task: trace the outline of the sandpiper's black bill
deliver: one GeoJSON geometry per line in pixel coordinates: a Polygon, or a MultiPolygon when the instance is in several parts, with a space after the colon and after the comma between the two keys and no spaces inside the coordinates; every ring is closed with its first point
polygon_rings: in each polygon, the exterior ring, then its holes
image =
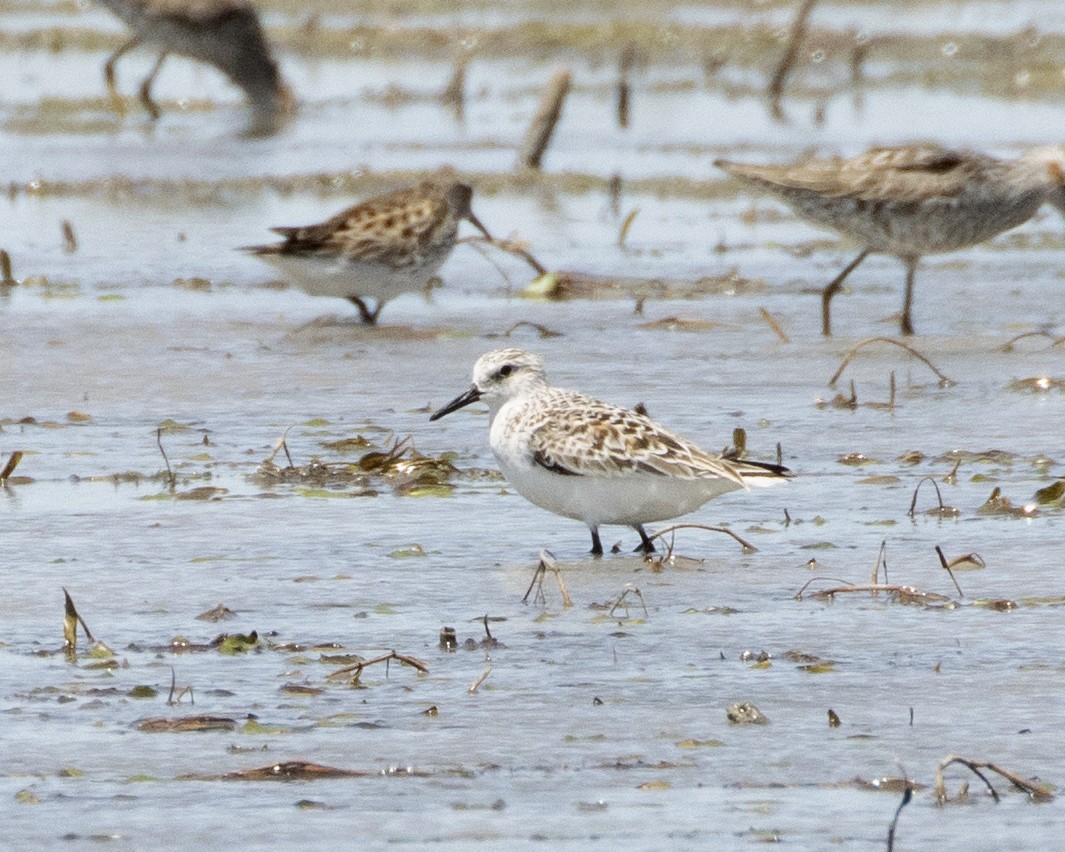
{"type": "Polygon", "coordinates": [[[475,386],[471,386],[468,390],[438,410],[431,414],[430,421],[434,421],[452,412],[478,401],[481,397],[481,391],[475,386]]]}

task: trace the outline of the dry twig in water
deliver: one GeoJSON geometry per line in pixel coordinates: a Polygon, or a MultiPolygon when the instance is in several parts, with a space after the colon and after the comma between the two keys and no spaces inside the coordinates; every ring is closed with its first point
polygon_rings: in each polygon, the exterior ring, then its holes
{"type": "Polygon", "coordinates": [[[790,338],[783,329],[775,317],[764,307],[760,307],[759,312],[762,319],[766,322],[781,341],[786,344],[790,342],[790,338]]]}
{"type": "Polygon", "coordinates": [[[924,476],[918,483],[914,491],[909,510],[907,514],[912,518],[915,516],[915,509],[918,496],[921,485],[926,481],[930,481],[936,492],[938,503],[938,508],[929,512],[943,516],[957,516],[959,513],[957,509],[953,507],[945,505],[938,485],[931,476],[924,476]]]}
{"type": "Polygon", "coordinates": [[[537,590],[534,603],[547,603],[542,588],[543,580],[548,570],[554,573],[559,586],[564,608],[572,608],[572,601],[560,570],[552,553],[545,549],[541,549],[540,560],[531,583],[522,599],[522,603],[526,603],[530,594],[535,586],[537,590]]]}
{"type": "Polygon", "coordinates": [[[334,671],[327,676],[327,680],[338,679],[350,674],[350,682],[353,686],[358,685],[363,671],[367,666],[386,662],[386,678],[388,674],[388,668],[387,664],[394,660],[414,668],[423,674],[428,674],[428,664],[412,656],[400,654],[393,651],[368,660],[361,660],[356,663],[348,665],[334,671]]]}
{"type": "Polygon", "coordinates": [[[474,694],[488,678],[493,670],[490,662],[485,668],[481,675],[469,686],[467,690],[468,694],[474,694]]]}
{"type": "Polygon", "coordinates": [[[845,581],[824,577],[816,577],[806,582],[795,596],[796,600],[802,600],[807,589],[812,583],[827,580],[844,583],[844,585],[813,592],[808,596],[816,600],[833,599],[838,594],[847,593],[868,592],[874,595],[882,592],[894,595],[903,603],[919,603],[923,604],[944,603],[953,603],[949,597],[938,593],[923,591],[911,586],[892,584],[850,584],[845,581]]]}
{"type": "Polygon", "coordinates": [[[675,524],[658,531],[648,538],[652,541],[674,531],[681,529],[701,529],[713,532],[719,532],[730,536],[740,544],[744,553],[755,553],[758,549],[747,541],[731,530],[727,528],[709,525],[690,523],[675,524]]]}
{"type": "Polygon", "coordinates": [[[828,387],[834,387],[837,381],[859,350],[873,343],[886,343],[900,347],[924,363],[939,379],[940,387],[950,387],[957,383],[946,376],[926,357],[909,344],[892,338],[882,337],[872,337],[855,344],[845,355],[839,367],[828,383],[828,387]]]}
{"type": "Polygon", "coordinates": [[[63,636],[64,640],[64,649],[68,658],[72,660],[76,654],[77,640],[77,627],[80,623],[88,642],[96,642],[85,622],[78,612],[70,594],[64,586],[65,608],[63,636]]]}
{"type": "Polygon", "coordinates": [[[168,486],[172,489],[176,486],[176,477],[172,470],[166,453],[161,440],[162,431],[162,427],[157,427],[157,445],[164,460],[166,466],[168,486]]]}
{"type": "Polygon", "coordinates": [[[523,260],[535,271],[538,276],[545,275],[548,271],[530,252],[517,242],[513,240],[503,240],[478,235],[460,238],[459,242],[471,244],[475,247],[479,244],[487,244],[504,252],[518,257],[523,260]]]}
{"type": "MultiPolygon", "coordinates": [[[[645,620],[649,615],[642,593],[638,587],[631,583],[626,585],[620,597],[610,608],[608,615],[612,617],[617,609],[622,605],[626,598],[631,593],[638,598],[644,613],[645,620]]],[[[626,618],[628,608],[626,606],[626,618]]]]}
{"type": "Polygon", "coordinates": [[[9,478],[22,459],[23,455],[23,451],[13,451],[10,455],[7,462],[2,470],[0,470],[0,486],[5,486],[9,478]]]}
{"type": "Polygon", "coordinates": [[[952,569],[960,566],[967,567],[985,568],[986,564],[983,558],[975,552],[964,554],[953,559],[948,562],[940,546],[938,544],[935,548],[940,560],[942,568],[947,571],[961,597],[965,597],[954,575],[952,569]]]}
{"type": "Polygon", "coordinates": [[[935,796],[938,804],[943,805],[948,801],[943,775],[944,770],[950,765],[956,763],[967,767],[983,781],[994,801],[999,802],[999,795],[981,770],[988,770],[999,775],[1027,794],[1034,802],[1049,802],[1054,798],[1053,794],[1046,788],[1022,778],[1016,774],[992,762],[976,760],[953,754],[942,759],[937,768],[935,779],[935,796]]]}

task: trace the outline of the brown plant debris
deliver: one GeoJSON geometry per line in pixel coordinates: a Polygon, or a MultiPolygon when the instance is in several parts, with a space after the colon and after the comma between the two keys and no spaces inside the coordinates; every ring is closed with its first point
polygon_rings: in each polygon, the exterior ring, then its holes
{"type": "Polygon", "coordinates": [[[729,705],[726,709],[726,716],[728,723],[736,725],[765,725],[769,723],[769,720],[753,703],[747,702],[740,702],[729,705]]]}
{"type": "Polygon", "coordinates": [[[1015,773],[992,762],[974,759],[952,754],[943,758],[937,767],[935,779],[935,795],[937,803],[941,805],[949,802],[944,780],[944,770],[953,763],[967,767],[982,781],[996,803],[1000,800],[999,795],[982,770],[996,773],[1027,794],[1033,802],[1051,802],[1054,797],[1046,785],[1022,778],[1015,773]]]}
{"type": "Polygon", "coordinates": [[[696,299],[709,295],[762,292],[765,288],[764,280],[743,278],[735,269],[720,275],[704,276],[698,279],[642,278],[631,276],[606,276],[574,271],[551,272],[536,279],[522,291],[522,296],[556,300],[585,299],[590,300],[633,299],[639,302],[653,298],[666,300],[685,299],[696,299]]]}
{"type": "Polygon", "coordinates": [[[360,679],[365,669],[369,666],[382,663],[386,663],[386,678],[389,674],[389,663],[394,660],[404,665],[412,667],[422,674],[428,674],[428,664],[412,656],[397,653],[393,650],[388,653],[371,659],[361,660],[333,671],[327,676],[327,680],[335,680],[346,678],[351,686],[360,686],[360,679]]]}
{"type": "Polygon", "coordinates": [[[253,781],[274,780],[289,781],[296,780],[305,781],[351,777],[366,777],[374,774],[367,771],[342,769],[303,761],[290,761],[256,768],[234,771],[221,776],[222,780],[232,780],[253,781]]]}
{"type": "Polygon", "coordinates": [[[977,508],[976,512],[981,515],[1021,517],[1032,517],[1039,513],[1037,509],[1033,504],[1026,504],[1022,506],[1015,506],[1010,499],[1002,494],[1001,488],[996,486],[986,502],[977,508]]]}
{"type": "Polygon", "coordinates": [[[948,596],[937,593],[923,591],[912,586],[882,583],[853,584],[827,577],[816,577],[806,582],[795,596],[796,601],[808,596],[816,600],[834,600],[837,594],[867,592],[875,596],[880,593],[891,594],[897,602],[907,604],[918,604],[927,606],[938,605],[957,606],[948,596]],[[829,581],[843,583],[843,585],[811,592],[807,595],[806,589],[814,582],[829,581]]]}
{"type": "Polygon", "coordinates": [[[200,613],[195,618],[199,620],[214,622],[225,620],[235,617],[237,613],[227,607],[222,603],[220,603],[212,609],[200,613]]]}
{"type": "Polygon", "coordinates": [[[692,523],[681,523],[671,525],[654,533],[648,539],[653,542],[656,539],[681,529],[699,529],[726,534],[738,542],[745,554],[756,553],[758,549],[733,531],[725,527],[716,526],[692,523]]]}
{"type": "Polygon", "coordinates": [[[627,583],[617,601],[611,605],[608,614],[612,618],[616,610],[620,607],[624,606],[626,611],[626,617],[628,617],[628,605],[624,603],[630,594],[638,599],[643,610],[644,618],[648,618],[649,615],[644,598],[640,589],[633,584],[627,583]]]}
{"type": "Polygon", "coordinates": [[[770,80],[767,90],[771,115],[781,122],[784,118],[781,102],[786,82],[794,66],[806,33],[809,16],[812,12],[817,0],[803,0],[792,23],[784,52],[770,80]]]}
{"type": "Polygon", "coordinates": [[[63,634],[64,640],[64,650],[68,658],[72,660],[76,656],[77,640],[77,628],[80,623],[88,642],[96,642],[84,620],[78,612],[70,594],[64,586],[63,590],[65,601],[64,606],[65,610],[63,634]]]}
{"type": "Polygon", "coordinates": [[[839,367],[828,383],[828,387],[834,387],[837,381],[858,352],[865,347],[875,343],[884,343],[900,347],[925,364],[937,377],[941,388],[950,387],[957,383],[946,376],[925,356],[908,343],[891,338],[883,337],[872,337],[855,344],[844,356],[839,367]]]}
{"type": "Polygon", "coordinates": [[[926,514],[942,517],[955,517],[959,515],[959,510],[954,507],[945,505],[943,502],[942,495],[939,486],[931,476],[925,476],[920,480],[915,488],[909,509],[907,514],[912,518],[915,514],[915,509],[919,492],[921,487],[926,481],[931,483],[936,493],[938,504],[936,507],[926,510],[926,514]]]}
{"type": "Polygon", "coordinates": [[[2,470],[0,470],[0,486],[6,485],[9,478],[20,462],[23,457],[23,451],[13,451],[10,455],[2,470]]]}
{"type": "Polygon", "coordinates": [[[570,89],[571,75],[568,70],[559,70],[550,80],[544,91],[539,105],[518,155],[518,166],[539,171],[543,156],[550,142],[557,123],[560,117],[563,103],[570,89]]]}
{"type": "Polygon", "coordinates": [[[522,599],[522,603],[527,603],[530,594],[536,587],[536,595],[533,602],[540,604],[546,604],[546,598],[543,591],[542,584],[548,570],[555,575],[562,598],[563,608],[570,608],[573,604],[560,569],[554,556],[549,550],[542,549],[537,567],[530,585],[522,599]]]}
{"type": "Polygon", "coordinates": [[[208,731],[232,731],[236,729],[236,722],[233,718],[205,715],[198,715],[177,718],[157,717],[145,719],[135,723],[136,729],[143,732],[155,733],[195,732],[208,731]]]}

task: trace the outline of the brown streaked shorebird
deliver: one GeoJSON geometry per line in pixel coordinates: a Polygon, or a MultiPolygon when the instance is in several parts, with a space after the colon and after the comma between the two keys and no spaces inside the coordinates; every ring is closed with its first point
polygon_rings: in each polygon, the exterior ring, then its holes
{"type": "Polygon", "coordinates": [[[1013,160],[1003,160],[977,152],[948,149],[932,143],[875,149],[852,158],[815,159],[784,166],[743,164],[719,159],[715,164],[730,174],[781,198],[802,218],[830,228],[860,243],[861,251],[822,291],[822,334],[831,334],[830,303],[849,274],[872,252],[892,254],[907,264],[906,287],[900,326],[901,335],[913,335],[911,312],[916,269],[922,255],[955,251],[980,243],[1029,220],[1045,201],[1065,212],[1065,146],[1034,149],[1013,160]]]}
{"type": "Polygon", "coordinates": [[[121,105],[115,78],[115,62],[127,52],[142,44],[151,44],[159,50],[158,58],[139,88],[139,97],[154,121],[161,113],[151,94],[151,88],[167,56],[175,53],[203,61],[216,67],[245,92],[253,111],[251,135],[264,135],[276,131],[294,108],[294,98],[282,79],[255,9],[248,0],[96,0],[124,21],[131,30],[131,37],[114,52],[104,65],[105,80],[113,101],[121,105]]]}
{"type": "Polygon", "coordinates": [[[373,325],[387,302],[404,293],[423,290],[455,247],[460,221],[466,219],[491,240],[491,236],[471,210],[472,188],[462,182],[442,183],[426,181],[417,186],[396,190],[370,199],[342,211],[320,224],[301,227],[276,227],[271,229],[285,237],[285,242],[242,249],[273,265],[309,294],[346,298],[356,305],[364,323],[373,325]],[[373,310],[365,303],[368,298],[377,301],[373,310]]]}

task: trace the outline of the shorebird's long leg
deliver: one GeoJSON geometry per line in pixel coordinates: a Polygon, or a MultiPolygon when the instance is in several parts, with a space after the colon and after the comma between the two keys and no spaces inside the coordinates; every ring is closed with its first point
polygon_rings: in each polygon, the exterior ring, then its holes
{"type": "Polygon", "coordinates": [[[591,554],[594,556],[603,556],[603,549],[597,527],[590,527],[590,529],[592,540],[592,545],[591,554]]]}
{"type": "Polygon", "coordinates": [[[142,40],[138,37],[134,36],[120,46],[104,64],[104,79],[115,111],[121,115],[125,114],[125,109],[117,88],[115,66],[118,59],[126,53],[140,45],[142,40]]]}
{"type": "Polygon", "coordinates": [[[655,547],[652,541],[646,532],[642,525],[637,524],[632,527],[640,535],[641,543],[633,552],[637,552],[641,551],[645,554],[655,553],[655,547]]]}
{"type": "Polygon", "coordinates": [[[166,51],[162,51],[159,55],[154,65],[148,75],[141,84],[139,94],[140,99],[149,113],[153,121],[158,120],[161,115],[160,109],[151,96],[151,88],[168,54],[166,51]]]}
{"type": "Polygon", "coordinates": [[[916,269],[920,258],[907,258],[905,261],[907,265],[906,285],[903,310],[901,319],[900,330],[902,336],[912,336],[914,332],[911,317],[911,310],[916,269]]]}
{"type": "Polygon", "coordinates": [[[863,249],[861,253],[836,276],[824,289],[822,295],[822,336],[831,336],[830,309],[830,302],[834,295],[840,290],[845,279],[866,257],[869,253],[869,249],[863,249]]]}
{"type": "Polygon", "coordinates": [[[383,305],[383,301],[379,301],[373,310],[371,311],[364,300],[360,297],[356,296],[352,296],[348,298],[358,308],[362,322],[368,325],[375,325],[383,305]]]}

